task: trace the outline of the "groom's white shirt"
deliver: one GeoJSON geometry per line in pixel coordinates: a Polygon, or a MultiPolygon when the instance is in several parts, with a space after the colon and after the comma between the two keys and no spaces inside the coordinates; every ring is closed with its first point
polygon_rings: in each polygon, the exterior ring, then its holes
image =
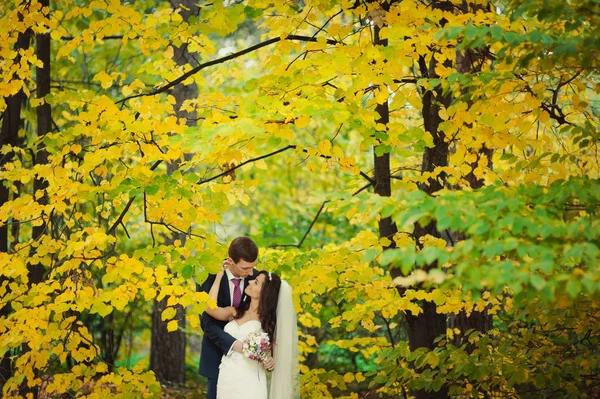
{"type": "MultiPolygon", "coordinates": [[[[226,274],[228,279],[230,291],[230,303],[233,304],[233,294],[235,286],[234,287],[233,279],[236,278],[229,269],[226,269],[226,274]]],[[[245,279],[241,278],[240,281],[240,285],[239,285],[241,292],[243,298],[245,279]]]]}
{"type": "MultiPolygon", "coordinates": [[[[232,280],[237,277],[235,277],[229,269],[226,269],[225,272],[227,276],[230,290],[230,303],[233,304],[233,292],[235,287],[233,282],[232,280]]],[[[240,281],[240,289],[243,297],[245,279],[241,278],[240,281]]],[[[230,355],[233,351],[233,345],[232,345],[226,355],[230,355]]]]}

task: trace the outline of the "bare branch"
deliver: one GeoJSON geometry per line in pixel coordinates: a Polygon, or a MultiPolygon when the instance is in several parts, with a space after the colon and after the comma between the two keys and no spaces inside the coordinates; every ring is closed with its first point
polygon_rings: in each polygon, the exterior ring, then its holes
{"type": "MultiPolygon", "coordinates": [[[[110,228],[107,233],[108,234],[113,234],[115,231],[117,226],[122,223],[124,216],[125,216],[136,197],[137,196],[132,196],[129,200],[125,207],[117,219],[110,228]]],[[[158,161],[149,169],[152,171],[156,169],[162,162],[163,161],[158,161]]]]}
{"type": "MultiPolygon", "coordinates": [[[[162,93],[181,83],[192,76],[204,69],[211,66],[220,64],[257,50],[263,47],[269,46],[282,40],[281,36],[276,38],[272,38],[243,50],[237,52],[224,57],[220,58],[201,64],[187,72],[178,78],[157,89],[147,93],[138,94],[126,97],[116,102],[116,104],[123,103],[131,99],[146,96],[151,96],[162,93]]],[[[286,40],[312,42],[316,42],[317,38],[297,35],[289,35],[283,39],[286,40]]],[[[326,39],[326,43],[334,45],[337,44],[342,44],[344,43],[333,39],[326,39]]]]}
{"type": "Polygon", "coordinates": [[[352,194],[352,196],[356,196],[357,195],[361,192],[367,189],[373,185],[370,183],[369,183],[367,184],[352,194]]]}
{"type": "MultiPolygon", "coordinates": [[[[120,40],[124,38],[124,36],[122,35],[112,35],[104,36],[100,39],[97,38],[97,35],[94,35],[93,38],[95,40],[120,40]]],[[[73,36],[61,36],[60,40],[69,41],[73,40],[76,38],[73,36]]],[[[138,36],[134,37],[129,39],[136,39],[137,37],[138,36]]]]}
{"type": "Polygon", "coordinates": [[[297,145],[289,145],[285,147],[275,151],[268,154],[263,155],[256,158],[253,158],[243,162],[219,174],[214,176],[207,179],[201,180],[197,182],[198,185],[207,183],[218,178],[229,174],[239,168],[247,164],[258,161],[291,149],[295,149],[297,145]]]}
{"type": "Polygon", "coordinates": [[[409,84],[417,84],[418,80],[415,78],[402,78],[398,79],[394,79],[393,81],[394,83],[409,84]]]}
{"type": "Polygon", "coordinates": [[[343,9],[333,15],[313,34],[312,38],[315,38],[317,34],[327,26],[331,20],[332,20],[343,12],[344,11],[343,9]]]}
{"type": "Polygon", "coordinates": [[[129,200],[125,207],[117,219],[110,228],[107,233],[109,235],[114,233],[116,229],[117,226],[121,224],[124,217],[128,211],[130,207],[134,201],[136,197],[137,196],[132,196],[129,200]]]}
{"type": "Polygon", "coordinates": [[[300,248],[303,243],[312,229],[318,218],[322,212],[326,203],[330,202],[330,200],[325,200],[321,205],[307,230],[298,244],[280,244],[282,245],[275,244],[268,246],[272,248],[277,247],[291,247],[300,248]]]}
{"type": "Polygon", "coordinates": [[[568,124],[569,125],[574,125],[574,124],[566,120],[566,116],[561,108],[555,102],[556,98],[557,100],[559,90],[565,85],[569,83],[577,77],[582,72],[578,72],[571,78],[565,82],[559,82],[555,90],[553,90],[553,102],[551,103],[546,102],[542,99],[538,98],[537,94],[536,94],[522,75],[515,74],[515,78],[516,77],[524,82],[524,90],[529,93],[540,101],[541,108],[549,114],[550,118],[554,119],[560,125],[568,124]]]}
{"type": "Polygon", "coordinates": [[[375,183],[373,179],[366,174],[364,172],[360,171],[360,175],[366,179],[369,183],[370,185],[374,185],[375,183]]]}
{"type": "MultiPolygon", "coordinates": [[[[322,212],[324,208],[325,204],[326,204],[332,200],[325,200],[322,204],[306,232],[301,240],[298,244],[273,244],[268,247],[292,247],[299,248],[301,246],[312,229],[318,218],[322,212]]],[[[369,183],[352,194],[352,196],[355,196],[366,189],[373,185],[369,183]]]]}

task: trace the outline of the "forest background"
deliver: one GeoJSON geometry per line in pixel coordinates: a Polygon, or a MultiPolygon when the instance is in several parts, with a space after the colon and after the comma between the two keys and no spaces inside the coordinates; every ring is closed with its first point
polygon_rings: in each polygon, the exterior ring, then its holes
{"type": "Polygon", "coordinates": [[[141,0],[137,1],[13,0],[0,5],[0,146],[0,383],[3,397],[157,397],[163,395],[203,397],[202,380],[196,375],[200,330],[198,317],[209,300],[193,286],[219,267],[231,237],[249,234],[261,247],[259,267],[282,274],[293,286],[299,317],[303,398],[594,397],[600,396],[599,206],[599,0],[556,0],[240,1],[214,2],[141,0]]]}

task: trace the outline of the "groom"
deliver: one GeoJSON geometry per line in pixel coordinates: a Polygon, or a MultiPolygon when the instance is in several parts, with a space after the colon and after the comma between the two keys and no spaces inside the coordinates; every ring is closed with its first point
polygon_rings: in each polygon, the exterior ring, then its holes
{"type": "MultiPolygon", "coordinates": [[[[223,262],[227,264],[226,277],[222,279],[218,295],[217,306],[222,307],[233,306],[237,308],[245,296],[244,291],[250,281],[256,277],[257,272],[254,268],[257,262],[258,248],[254,241],[248,237],[242,236],[234,239],[229,246],[229,258],[223,262]]],[[[201,327],[204,332],[200,359],[199,374],[208,378],[208,390],[207,399],[216,399],[217,380],[222,356],[229,354],[236,339],[223,330],[228,321],[219,321],[204,312],[201,316],[201,327]]],[[[210,274],[202,286],[197,285],[197,291],[202,291],[208,293],[215,279],[215,275],[210,274]]]]}

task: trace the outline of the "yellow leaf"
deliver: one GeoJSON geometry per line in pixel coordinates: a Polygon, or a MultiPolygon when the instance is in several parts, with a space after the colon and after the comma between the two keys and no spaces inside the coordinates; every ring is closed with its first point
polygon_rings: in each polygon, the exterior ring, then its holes
{"type": "Polygon", "coordinates": [[[383,237],[379,240],[379,244],[383,247],[387,247],[391,245],[391,239],[390,241],[387,237],[383,237]]]}
{"type": "Polygon", "coordinates": [[[145,300],[149,300],[154,298],[156,295],[156,291],[153,287],[149,287],[145,289],[144,289],[143,293],[144,297],[145,300]]]}
{"type": "Polygon", "coordinates": [[[133,91],[130,85],[126,85],[122,87],[122,93],[124,96],[128,96],[132,94],[133,92],[133,91]]]}
{"type": "Polygon", "coordinates": [[[431,365],[432,368],[436,368],[439,363],[440,359],[438,354],[434,352],[430,352],[426,357],[427,362],[431,365]]]}
{"type": "Polygon", "coordinates": [[[319,151],[322,155],[329,156],[331,153],[332,145],[330,141],[328,140],[324,140],[319,143],[319,151]]]}
{"type": "Polygon", "coordinates": [[[176,320],[171,320],[167,325],[167,331],[170,332],[176,331],[178,328],[178,321],[176,320]]]}
{"type": "Polygon", "coordinates": [[[161,319],[164,321],[168,319],[172,319],[176,315],[176,311],[175,308],[171,307],[167,307],[162,313],[161,315],[161,319]]]}
{"type": "Polygon", "coordinates": [[[303,128],[309,125],[311,118],[308,116],[303,116],[296,118],[294,122],[295,126],[300,127],[298,128],[303,128]]]}
{"type": "Polygon", "coordinates": [[[103,373],[107,372],[108,368],[107,369],[107,364],[103,362],[100,362],[96,367],[96,372],[99,373],[103,373]]]}
{"type": "Polygon", "coordinates": [[[123,295],[118,295],[120,296],[114,297],[112,298],[111,303],[116,309],[121,311],[124,309],[128,302],[128,298],[127,297],[123,295]]]}
{"type": "Polygon", "coordinates": [[[383,104],[387,102],[389,95],[388,90],[387,92],[387,87],[384,87],[384,89],[375,91],[375,99],[378,104],[383,104]]]}
{"type": "Polygon", "coordinates": [[[334,157],[341,158],[343,158],[344,157],[344,153],[342,149],[338,146],[334,146],[332,149],[332,153],[334,157]]]}
{"type": "Polygon", "coordinates": [[[446,110],[445,108],[441,108],[438,113],[439,117],[443,120],[447,120],[448,119],[448,115],[446,110]]]}
{"type": "Polygon", "coordinates": [[[312,148],[313,147],[308,147],[307,149],[306,147],[306,152],[307,152],[309,156],[315,156],[317,153],[316,149],[312,148]]]}
{"type": "Polygon", "coordinates": [[[165,58],[172,59],[174,55],[174,51],[172,46],[168,46],[166,50],[163,53],[163,55],[165,58]]]}
{"type": "Polygon", "coordinates": [[[349,383],[354,381],[354,375],[351,373],[346,373],[343,378],[343,379],[345,383],[349,383]]]}
{"type": "Polygon", "coordinates": [[[261,159],[261,160],[256,161],[254,164],[256,168],[263,170],[268,170],[267,165],[265,161],[261,159]]]}
{"type": "Polygon", "coordinates": [[[44,104],[45,103],[45,99],[43,98],[38,99],[36,98],[32,98],[34,99],[30,99],[30,103],[32,107],[36,107],[44,104]]]}
{"type": "Polygon", "coordinates": [[[113,78],[105,72],[104,71],[99,73],[94,76],[93,81],[99,81],[101,85],[102,88],[107,89],[111,87],[113,83],[113,78]]]}

